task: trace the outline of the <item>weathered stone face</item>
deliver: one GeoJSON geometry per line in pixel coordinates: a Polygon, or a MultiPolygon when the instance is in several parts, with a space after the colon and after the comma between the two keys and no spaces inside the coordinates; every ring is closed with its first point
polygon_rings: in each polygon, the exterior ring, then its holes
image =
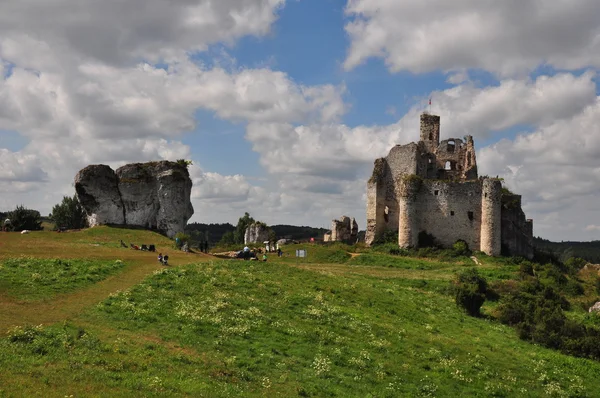
{"type": "Polygon", "coordinates": [[[261,244],[264,242],[269,240],[269,228],[265,225],[261,223],[254,223],[247,227],[245,232],[244,239],[245,244],[261,244]]]}
{"type": "Polygon", "coordinates": [[[129,225],[157,229],[172,237],[179,232],[183,232],[186,223],[193,214],[193,208],[190,201],[192,183],[186,166],[173,162],[161,161],[157,162],[139,163],[126,165],[114,171],[107,165],[92,165],[81,170],[75,177],[75,186],[78,197],[87,214],[90,226],[105,224],[129,225]]]}
{"type": "Polygon", "coordinates": [[[331,233],[325,235],[330,235],[325,237],[326,241],[331,241],[333,242],[338,241],[348,243],[355,243],[357,238],[358,232],[358,225],[355,219],[353,217],[352,219],[346,216],[342,216],[339,220],[332,220],[332,226],[331,233]]]}
{"type": "Polygon", "coordinates": [[[589,308],[589,312],[591,313],[593,312],[600,313],[600,302],[596,302],[593,306],[589,308]]]}
{"type": "Polygon", "coordinates": [[[90,226],[102,224],[125,224],[125,219],[123,203],[119,192],[118,183],[118,178],[114,171],[108,166],[104,165],[90,165],[78,172],[75,178],[75,187],[77,196],[88,217],[88,222],[90,226]]]}

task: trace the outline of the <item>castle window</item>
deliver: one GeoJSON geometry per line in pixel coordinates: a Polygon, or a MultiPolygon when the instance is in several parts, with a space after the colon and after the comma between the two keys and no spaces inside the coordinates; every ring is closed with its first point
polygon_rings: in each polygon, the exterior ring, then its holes
{"type": "Polygon", "coordinates": [[[432,164],[432,159],[430,158],[428,158],[428,163],[431,164],[432,164]]]}
{"type": "Polygon", "coordinates": [[[472,162],[471,156],[470,152],[467,156],[467,167],[470,167],[472,162]]]}
{"type": "Polygon", "coordinates": [[[445,166],[445,170],[452,170],[452,163],[450,161],[446,161],[445,166]]]}
{"type": "Polygon", "coordinates": [[[447,152],[452,153],[454,152],[455,148],[455,141],[453,140],[449,140],[447,144],[447,152]]]}
{"type": "Polygon", "coordinates": [[[454,216],[454,211],[451,211],[450,214],[452,216],[454,216]]]}
{"type": "Polygon", "coordinates": [[[473,221],[474,217],[474,213],[471,211],[468,212],[468,217],[470,221],[473,221]]]}
{"type": "Polygon", "coordinates": [[[438,189],[437,191],[436,189],[434,192],[434,196],[435,194],[437,196],[439,193],[438,189]]]}

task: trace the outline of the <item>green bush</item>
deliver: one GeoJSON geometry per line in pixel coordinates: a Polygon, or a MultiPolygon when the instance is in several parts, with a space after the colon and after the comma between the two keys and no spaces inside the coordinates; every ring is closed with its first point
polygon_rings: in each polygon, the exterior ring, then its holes
{"type": "Polygon", "coordinates": [[[566,294],[570,296],[579,296],[583,294],[584,294],[584,289],[581,283],[576,280],[572,278],[568,280],[563,289],[566,294]]]}
{"type": "Polygon", "coordinates": [[[189,242],[190,238],[190,236],[182,232],[178,232],[175,236],[176,245],[179,249],[180,248],[185,244],[189,242]]]}
{"type": "Polygon", "coordinates": [[[456,305],[466,310],[467,313],[472,316],[479,316],[481,307],[485,301],[487,289],[487,282],[485,278],[479,274],[475,268],[470,268],[456,275],[456,278],[453,282],[453,287],[456,305]]]}
{"type": "Polygon", "coordinates": [[[394,244],[398,247],[398,230],[387,230],[382,233],[378,234],[378,235],[373,242],[372,246],[376,247],[374,246],[389,244],[394,244]]]}
{"type": "Polygon", "coordinates": [[[421,231],[418,235],[418,247],[421,248],[433,248],[437,246],[437,243],[435,238],[432,234],[428,233],[425,231],[421,231]]]}
{"type": "Polygon", "coordinates": [[[55,227],[57,230],[64,229],[79,229],[88,227],[87,217],[85,211],[81,205],[76,195],[72,197],[64,196],[62,202],[54,206],[50,215],[50,219],[55,223],[55,227]]]}
{"type": "Polygon", "coordinates": [[[457,240],[453,245],[452,249],[453,249],[454,254],[457,256],[467,256],[471,255],[471,252],[466,241],[462,240],[457,240]]]}
{"type": "Polygon", "coordinates": [[[40,211],[28,209],[21,205],[16,207],[13,211],[9,212],[8,217],[11,222],[12,228],[14,231],[31,230],[42,230],[41,222],[41,216],[39,212],[40,211]]]}

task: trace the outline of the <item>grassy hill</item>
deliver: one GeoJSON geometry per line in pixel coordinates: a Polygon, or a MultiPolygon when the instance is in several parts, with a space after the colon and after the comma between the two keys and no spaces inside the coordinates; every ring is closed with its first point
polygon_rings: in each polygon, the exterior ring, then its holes
{"type": "MultiPolygon", "coordinates": [[[[192,396],[409,397],[503,396],[508,397],[600,397],[600,362],[566,355],[519,339],[516,330],[491,318],[499,302],[486,301],[481,319],[468,316],[456,306],[447,286],[457,272],[476,265],[469,257],[393,256],[380,251],[337,244],[324,246],[306,244],[285,247],[283,257],[269,256],[267,263],[236,260],[220,260],[208,255],[175,252],[171,240],[147,231],[101,227],[70,233],[37,232],[27,235],[2,233],[0,242],[0,396],[112,396],[192,396]],[[173,266],[160,266],[154,254],[120,247],[120,242],[156,245],[160,251],[169,253],[173,266]],[[296,248],[306,249],[309,257],[297,260],[294,255],[296,248]]],[[[522,266],[509,260],[478,256],[478,269],[499,292],[516,284],[522,266]]],[[[595,297],[592,287],[582,275],[584,291],[575,301],[587,302],[595,297]]],[[[573,305],[567,316],[590,321],[582,306],[573,305]]]]}

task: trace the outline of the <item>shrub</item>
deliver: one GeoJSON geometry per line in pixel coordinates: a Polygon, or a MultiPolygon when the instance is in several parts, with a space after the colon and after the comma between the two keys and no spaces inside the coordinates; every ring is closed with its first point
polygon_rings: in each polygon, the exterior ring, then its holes
{"type": "Polygon", "coordinates": [[[63,229],[79,229],[87,227],[87,216],[76,195],[72,197],[64,196],[62,202],[53,207],[50,217],[55,224],[55,228],[58,230],[63,229]]]}
{"type": "Polygon", "coordinates": [[[435,238],[432,234],[428,233],[425,231],[420,231],[418,235],[418,246],[421,248],[436,247],[437,243],[435,238]]]}
{"type": "Polygon", "coordinates": [[[576,280],[574,278],[570,278],[564,287],[564,291],[567,295],[572,296],[579,296],[583,294],[584,294],[584,289],[581,283],[580,283],[576,280]]]}
{"type": "Polygon", "coordinates": [[[458,256],[468,256],[472,253],[471,252],[466,241],[462,240],[457,240],[453,245],[452,249],[453,249],[455,255],[458,256]]]}
{"type": "Polygon", "coordinates": [[[534,270],[533,265],[532,263],[528,261],[523,261],[519,266],[519,270],[521,277],[532,276],[534,276],[534,270]]]}
{"type": "Polygon", "coordinates": [[[41,222],[41,216],[39,212],[40,211],[28,209],[21,205],[16,207],[13,211],[9,212],[8,217],[11,221],[12,227],[14,231],[31,230],[42,230],[41,222]]]}
{"type": "Polygon", "coordinates": [[[177,247],[180,248],[185,244],[189,242],[190,238],[190,236],[182,232],[178,232],[175,236],[175,239],[177,247]]]}
{"type": "Polygon", "coordinates": [[[485,301],[487,289],[487,282],[485,278],[479,274],[475,268],[471,268],[457,274],[453,287],[456,304],[460,307],[466,310],[467,313],[472,316],[479,316],[481,307],[485,301]]]}
{"type": "Polygon", "coordinates": [[[386,230],[375,238],[373,242],[373,246],[389,244],[394,244],[398,247],[398,230],[386,230]]]}
{"type": "Polygon", "coordinates": [[[587,263],[587,261],[581,258],[573,257],[572,257],[567,260],[564,263],[569,273],[574,274],[580,271],[587,263]]]}

